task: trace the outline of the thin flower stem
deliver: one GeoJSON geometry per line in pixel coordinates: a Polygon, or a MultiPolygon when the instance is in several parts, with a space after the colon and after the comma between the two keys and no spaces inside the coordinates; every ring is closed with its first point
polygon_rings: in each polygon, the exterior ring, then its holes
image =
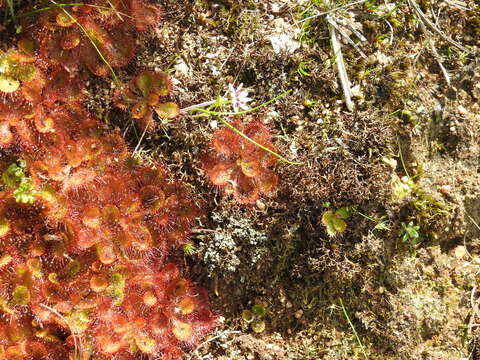
{"type": "Polygon", "coordinates": [[[40,306],[48,310],[57,316],[62,320],[63,320],[66,325],[72,334],[72,335],[74,342],[75,356],[75,360],[80,359],[81,350],[78,345],[77,337],[77,333],[74,332],[68,320],[61,314],[56,310],[49,306],[45,304],[40,304],[40,306]]]}
{"type": "MultiPolygon", "coordinates": [[[[10,13],[11,18],[12,18],[14,22],[16,17],[13,5],[13,0],[8,0],[6,1],[8,9],[10,13]]],[[[5,14],[5,19],[7,16],[5,12],[5,14]]]]}
{"type": "Polygon", "coordinates": [[[66,7],[81,6],[86,5],[83,3],[63,3],[61,4],[57,4],[50,6],[45,7],[37,9],[23,13],[17,15],[17,17],[24,17],[36,14],[37,13],[38,13],[50,10],[56,8],[66,7]]]}
{"type": "Polygon", "coordinates": [[[474,218],[472,218],[468,213],[466,214],[467,216],[475,226],[479,231],[480,229],[480,225],[476,222],[474,218]]]}
{"type": "Polygon", "coordinates": [[[355,337],[361,349],[363,355],[365,359],[368,359],[367,355],[366,355],[364,347],[353,324],[350,319],[349,315],[348,314],[341,298],[339,298],[339,301],[344,315],[348,323],[353,331],[355,337]]]}
{"type": "MultiPolygon", "coordinates": [[[[89,4],[81,3],[57,3],[53,5],[41,8],[26,12],[16,15],[17,18],[25,17],[33,15],[42,12],[57,8],[69,7],[80,6],[85,6],[97,8],[107,10],[111,9],[111,7],[89,4]]],[[[128,16],[127,14],[119,13],[120,14],[124,16],[128,16]]]]}
{"type": "Polygon", "coordinates": [[[380,219],[376,219],[362,213],[357,209],[354,207],[352,207],[353,211],[366,219],[367,219],[374,222],[378,222],[379,220],[380,219]]]}
{"type": "Polygon", "coordinates": [[[181,113],[188,113],[186,112],[197,110],[201,108],[208,107],[212,105],[216,106],[221,105],[223,105],[229,103],[229,101],[223,98],[219,98],[219,99],[212,100],[197,104],[186,107],[180,110],[181,113]]]}
{"type": "Polygon", "coordinates": [[[397,135],[397,139],[399,150],[399,155],[401,162],[403,168],[408,178],[411,178],[405,164],[402,151],[399,137],[397,135]]]}
{"type": "Polygon", "coordinates": [[[194,108],[190,110],[193,111],[197,111],[202,113],[202,114],[193,117],[204,116],[230,116],[243,115],[252,112],[256,111],[272,103],[277,101],[282,98],[288,95],[293,91],[290,89],[271,99],[255,107],[246,110],[235,112],[219,112],[211,111],[200,108],[194,108]]]}
{"type": "Polygon", "coordinates": [[[143,131],[138,143],[135,148],[132,155],[135,156],[145,135],[152,119],[149,119],[149,120],[146,126],[145,127],[144,131],[143,131]]]}
{"type": "Polygon", "coordinates": [[[237,134],[244,138],[248,141],[252,143],[256,146],[267,152],[284,162],[293,165],[298,165],[302,164],[301,162],[297,162],[291,161],[283,157],[277,153],[266,147],[262,145],[250,138],[242,132],[225,120],[218,116],[214,116],[214,117],[237,134]]]}
{"type": "MultiPolygon", "coordinates": [[[[101,59],[106,65],[112,74],[115,84],[118,85],[120,84],[115,72],[110,64],[104,56],[95,42],[91,37],[85,28],[78,22],[76,18],[71,15],[66,9],[62,8],[63,12],[77,24],[85,35],[89,40],[92,45],[95,49],[101,59]]],[[[49,0],[54,4],[59,5],[58,3],[53,0],[49,0]]]]}

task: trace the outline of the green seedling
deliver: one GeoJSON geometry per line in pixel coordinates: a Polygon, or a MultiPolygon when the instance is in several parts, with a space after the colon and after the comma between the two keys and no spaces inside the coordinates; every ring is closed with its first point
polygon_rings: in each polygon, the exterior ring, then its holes
{"type": "Polygon", "coordinates": [[[415,224],[413,221],[411,221],[407,224],[403,222],[401,223],[402,229],[401,235],[400,236],[403,243],[408,243],[414,245],[418,244],[421,240],[420,230],[420,226],[415,224]]]}
{"type": "Polygon", "coordinates": [[[242,318],[245,323],[248,324],[247,327],[250,326],[251,330],[256,333],[260,333],[264,331],[266,327],[265,321],[261,319],[266,315],[266,309],[263,305],[255,304],[250,309],[246,309],[242,311],[242,318]]]}
{"type": "Polygon", "coordinates": [[[306,107],[312,108],[313,107],[319,106],[319,102],[305,98],[303,104],[306,107]]]}
{"type": "Polygon", "coordinates": [[[260,333],[264,331],[266,326],[264,321],[262,320],[257,320],[253,322],[252,322],[251,326],[252,330],[256,333],[260,333]]]}
{"type": "Polygon", "coordinates": [[[25,161],[21,160],[19,160],[18,165],[15,163],[11,164],[3,173],[2,176],[2,180],[4,184],[8,187],[14,187],[18,186],[21,181],[25,178],[25,174],[24,170],[26,166],[26,165],[25,161]]]}
{"type": "Polygon", "coordinates": [[[308,64],[309,64],[313,61],[309,60],[311,61],[303,61],[299,63],[297,69],[297,73],[302,77],[307,77],[311,76],[311,74],[308,70],[308,64]]]}
{"type": "Polygon", "coordinates": [[[13,192],[13,196],[18,203],[31,204],[35,201],[34,200],[35,190],[33,190],[33,186],[30,181],[30,178],[26,176],[25,172],[26,164],[24,160],[19,160],[18,164],[14,163],[9,166],[2,174],[2,181],[5,186],[9,188],[16,188],[13,192]]]}
{"type": "Polygon", "coordinates": [[[32,185],[28,180],[21,182],[18,187],[13,193],[14,199],[15,197],[16,202],[26,204],[32,204],[35,200],[35,191],[32,186],[32,185]]]}
{"type": "Polygon", "coordinates": [[[195,251],[195,245],[192,243],[188,242],[183,245],[183,250],[185,254],[185,255],[189,256],[193,254],[195,251]]]}
{"type": "Polygon", "coordinates": [[[242,318],[245,322],[249,323],[253,321],[254,316],[252,311],[248,309],[246,309],[242,311],[242,318]]]}
{"type": "Polygon", "coordinates": [[[333,236],[337,235],[338,233],[342,233],[346,230],[347,226],[345,220],[349,218],[350,213],[347,207],[343,207],[335,211],[333,210],[328,210],[323,214],[322,219],[323,224],[326,228],[328,235],[333,236]]]}
{"type": "MultiPolygon", "coordinates": [[[[391,184],[392,188],[392,200],[399,202],[406,201],[414,208],[417,213],[417,219],[427,221],[435,216],[442,215],[448,215],[452,208],[440,198],[431,193],[422,186],[420,180],[424,175],[423,164],[418,164],[411,175],[408,171],[401,150],[399,152],[399,157],[404,171],[406,175],[400,178],[394,174],[391,184]]],[[[401,149],[400,142],[399,144],[399,149],[401,149]]]]}
{"type": "Polygon", "coordinates": [[[259,318],[265,316],[266,312],[266,310],[264,306],[257,304],[253,306],[252,306],[251,310],[254,315],[259,318]]]}

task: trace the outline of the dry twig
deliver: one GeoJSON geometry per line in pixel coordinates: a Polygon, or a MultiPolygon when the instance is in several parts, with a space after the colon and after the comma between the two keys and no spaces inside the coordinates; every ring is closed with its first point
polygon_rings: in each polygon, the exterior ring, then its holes
{"type": "Polygon", "coordinates": [[[434,23],[430,21],[426,15],[424,14],[415,0],[407,0],[410,6],[415,12],[423,23],[426,24],[436,33],[443,39],[461,50],[468,53],[468,49],[467,49],[462,45],[451,38],[447,35],[442,32],[434,23]]]}
{"type": "Polygon", "coordinates": [[[327,15],[326,18],[329,27],[331,38],[333,51],[342,89],[344,93],[345,103],[346,106],[349,111],[354,111],[354,105],[352,101],[352,95],[349,81],[345,66],[342,52],[340,43],[337,36],[337,32],[334,20],[332,19],[330,15],[327,15]]]}
{"type": "MultiPolygon", "coordinates": [[[[452,85],[451,84],[450,76],[446,69],[443,65],[441,56],[440,56],[435,47],[433,40],[429,40],[430,49],[436,60],[439,66],[448,86],[452,85]]],[[[419,16],[419,20],[420,26],[425,35],[428,36],[429,32],[424,22],[424,17],[429,23],[429,21],[421,11],[417,4],[416,4],[414,0],[407,0],[412,3],[411,7],[412,6],[419,16]],[[420,15],[423,14],[423,18],[422,15],[420,15]]],[[[435,24],[430,22],[430,26],[438,29],[435,24]]]]}
{"type": "Polygon", "coordinates": [[[431,50],[434,56],[438,63],[443,75],[444,75],[447,85],[450,86],[451,84],[450,77],[447,71],[443,65],[441,60],[441,56],[438,53],[434,45],[434,42],[432,41],[430,42],[431,48],[431,50]]]}
{"type": "MultiPolygon", "coordinates": [[[[337,20],[332,19],[334,18],[329,17],[327,20],[331,26],[333,26],[338,33],[352,45],[359,53],[362,57],[366,59],[367,57],[363,51],[360,48],[350,37],[337,23],[337,20]]],[[[362,34],[361,34],[355,29],[351,26],[349,26],[349,29],[362,41],[366,41],[362,34]]],[[[340,20],[338,20],[338,22],[344,25],[340,20]]]]}

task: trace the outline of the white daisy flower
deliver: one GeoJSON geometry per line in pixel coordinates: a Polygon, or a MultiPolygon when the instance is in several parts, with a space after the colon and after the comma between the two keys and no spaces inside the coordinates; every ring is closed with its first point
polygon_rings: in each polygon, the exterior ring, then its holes
{"type": "Polygon", "coordinates": [[[241,110],[245,110],[249,109],[248,102],[252,101],[252,99],[248,97],[248,94],[249,90],[243,88],[243,83],[241,83],[235,90],[235,87],[231,84],[229,84],[228,87],[230,97],[234,111],[237,112],[241,110]]]}

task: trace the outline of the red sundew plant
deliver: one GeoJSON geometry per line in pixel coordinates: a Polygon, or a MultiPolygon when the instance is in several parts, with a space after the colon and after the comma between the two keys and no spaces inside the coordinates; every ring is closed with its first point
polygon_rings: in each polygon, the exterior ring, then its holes
{"type": "Polygon", "coordinates": [[[63,334],[61,328],[49,325],[40,331],[30,324],[35,322],[35,319],[27,316],[18,320],[17,319],[8,321],[4,320],[0,320],[0,341],[3,345],[0,345],[0,356],[4,359],[68,359],[68,349],[64,348],[58,340],[63,334]]]}
{"type": "Polygon", "coordinates": [[[55,8],[43,11],[38,14],[38,19],[32,27],[27,23],[23,25],[30,30],[23,37],[34,42],[39,52],[40,58],[44,64],[64,67],[68,72],[76,72],[86,68],[95,75],[104,76],[111,72],[112,68],[124,66],[131,61],[135,53],[135,31],[145,31],[159,21],[160,15],[160,9],[157,5],[138,0],[116,0],[112,1],[104,0],[85,1],[83,5],[55,8]]]}
{"type": "Polygon", "coordinates": [[[162,268],[154,266],[146,268],[140,266],[130,267],[116,267],[114,275],[117,279],[116,288],[112,290],[107,284],[108,274],[96,273],[92,277],[98,292],[114,292],[114,297],[108,296],[97,308],[97,322],[92,330],[93,338],[103,355],[120,354],[129,351],[132,343],[146,354],[162,353],[167,348],[171,353],[174,348],[180,349],[182,345],[194,343],[215,325],[215,320],[211,313],[206,307],[205,293],[185,279],[180,277],[177,266],[173,264],[167,264],[162,268]]]}
{"type": "MultiPolygon", "coordinates": [[[[212,152],[204,161],[204,168],[209,178],[213,184],[222,188],[225,193],[232,194],[237,201],[244,204],[254,203],[260,196],[271,193],[276,187],[278,183],[278,176],[272,169],[278,159],[272,154],[264,150],[257,145],[236,133],[227,127],[223,127],[215,132],[211,145],[212,152]]],[[[274,152],[270,131],[267,126],[258,121],[252,121],[247,124],[236,122],[232,125],[249,138],[257,143],[274,152]]]]}
{"type": "MultiPolygon", "coordinates": [[[[118,354],[167,354],[171,358],[183,346],[192,345],[215,325],[215,317],[208,311],[204,293],[179,276],[179,270],[172,265],[162,267],[161,263],[172,247],[178,248],[187,238],[191,222],[199,215],[196,206],[183,195],[179,186],[167,183],[164,171],[142,166],[131,159],[121,137],[113,134],[101,140],[89,118],[82,118],[86,123],[76,122],[72,113],[59,109],[58,118],[53,117],[54,131],[43,133],[37,150],[29,155],[24,149],[26,172],[30,176],[35,203],[22,205],[16,201],[11,190],[1,192],[0,224],[2,267],[9,270],[4,289],[0,289],[0,310],[22,322],[24,312],[59,329],[62,334],[55,337],[60,343],[64,342],[70,352],[65,334],[71,334],[83,342],[82,349],[112,357],[118,354]],[[73,150],[67,157],[69,145],[94,150],[87,152],[73,150]],[[122,332],[118,326],[120,320],[126,324],[122,332]],[[50,142],[59,147],[57,152],[51,148],[50,142]],[[60,141],[47,139],[62,136],[60,141]],[[112,333],[112,323],[117,325],[112,333]]],[[[28,349],[35,341],[35,334],[25,335],[24,349],[28,349]]],[[[11,353],[17,350],[13,344],[4,350],[11,353]]],[[[33,355],[27,351],[18,358],[26,359],[33,355]]],[[[47,334],[45,340],[55,338],[47,334]]]]}
{"type": "Polygon", "coordinates": [[[171,94],[171,82],[167,74],[163,73],[146,70],[139,74],[117,94],[115,103],[118,107],[129,110],[137,125],[141,130],[152,133],[155,129],[156,125],[152,118],[154,109],[161,118],[173,118],[179,115],[180,111],[178,105],[172,102],[163,101],[164,98],[171,94]]]}
{"type": "MultiPolygon", "coordinates": [[[[192,224],[201,212],[180,184],[168,181],[167,171],[161,166],[146,166],[134,159],[123,138],[118,133],[106,133],[100,123],[82,104],[83,84],[87,79],[84,67],[99,75],[106,74],[106,64],[99,61],[100,55],[113,67],[126,65],[133,55],[134,30],[144,31],[160,19],[157,5],[138,0],[97,0],[81,6],[44,10],[17,44],[18,50],[11,50],[0,56],[2,101],[0,105],[0,345],[0,359],[41,360],[139,359],[149,357],[165,360],[180,360],[184,350],[197,344],[216,324],[216,316],[209,310],[206,293],[181,275],[179,267],[167,260],[171,251],[179,248],[187,241],[192,224]]],[[[165,75],[146,71],[137,76],[126,94],[140,110],[144,106],[166,112],[178,111],[178,107],[161,102],[160,98],[169,94],[170,84],[165,75]]]]}

